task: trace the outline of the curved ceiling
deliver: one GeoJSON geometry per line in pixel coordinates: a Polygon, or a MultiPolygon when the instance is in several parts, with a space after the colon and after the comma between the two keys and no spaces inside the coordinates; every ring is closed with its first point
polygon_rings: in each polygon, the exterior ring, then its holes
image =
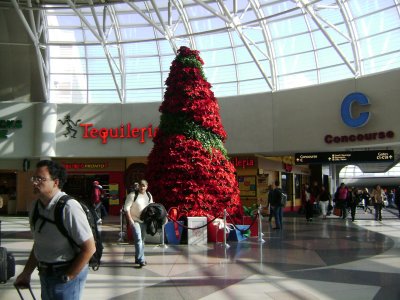
{"type": "Polygon", "coordinates": [[[213,1],[191,0],[136,1],[88,0],[0,0],[0,6],[12,6],[18,14],[36,48],[36,53],[40,66],[39,70],[45,101],[60,103],[98,103],[163,101],[164,84],[169,72],[169,68],[178,48],[183,45],[198,50],[205,63],[204,70],[208,80],[213,86],[214,93],[218,97],[277,91],[296,87],[314,85],[349,78],[355,78],[400,67],[400,0],[289,0],[285,1],[265,0],[221,0],[213,1]]]}

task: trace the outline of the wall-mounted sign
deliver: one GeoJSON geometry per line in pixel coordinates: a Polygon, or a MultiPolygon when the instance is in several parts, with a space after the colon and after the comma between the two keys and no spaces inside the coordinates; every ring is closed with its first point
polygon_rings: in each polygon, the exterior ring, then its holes
{"type": "Polygon", "coordinates": [[[147,138],[153,138],[157,134],[158,128],[153,128],[152,124],[150,124],[146,127],[133,127],[129,121],[127,124],[122,124],[118,127],[112,128],[97,128],[91,123],[82,123],[78,125],[84,129],[82,138],[87,139],[101,139],[102,144],[107,144],[109,138],[112,139],[138,139],[141,144],[145,143],[147,138]]]}
{"type": "Polygon", "coordinates": [[[253,158],[246,158],[236,157],[232,157],[230,160],[233,164],[235,168],[242,168],[242,169],[255,167],[255,159],[253,158]]]}
{"type": "Polygon", "coordinates": [[[64,161],[63,165],[67,170],[70,169],[76,170],[81,169],[103,169],[108,168],[109,165],[108,162],[104,162],[88,163],[65,163],[64,161]]]}
{"type": "Polygon", "coordinates": [[[388,131],[384,131],[369,133],[365,133],[346,135],[333,135],[329,134],[325,135],[324,139],[325,143],[330,144],[350,143],[357,142],[373,141],[378,140],[390,139],[394,138],[395,135],[393,131],[389,130],[388,131]]]}
{"type": "Polygon", "coordinates": [[[374,150],[372,151],[360,151],[338,152],[329,152],[307,153],[295,153],[295,161],[296,165],[307,164],[328,164],[351,163],[355,163],[368,162],[372,163],[381,162],[394,162],[394,150],[374,150]]]}
{"type": "Polygon", "coordinates": [[[18,129],[22,128],[22,120],[3,119],[0,119],[0,139],[7,139],[9,135],[9,130],[12,129],[18,129]]]}
{"type": "Polygon", "coordinates": [[[369,106],[369,101],[366,95],[358,92],[354,92],[346,96],[342,102],[341,109],[341,116],[344,123],[348,126],[354,128],[361,127],[365,125],[368,121],[370,116],[370,113],[366,111],[362,112],[357,115],[354,113],[353,104],[357,104],[360,106],[369,106]]]}
{"type": "Polygon", "coordinates": [[[114,127],[109,128],[103,127],[97,127],[92,123],[83,123],[81,119],[73,121],[71,117],[68,113],[64,118],[58,120],[61,124],[65,126],[65,131],[63,135],[66,137],[76,138],[79,130],[82,129],[82,139],[100,139],[102,144],[107,144],[110,139],[137,139],[141,144],[145,143],[147,139],[151,139],[155,137],[158,131],[158,127],[153,127],[152,123],[145,127],[135,127],[129,122],[125,124],[121,123],[121,125],[114,127]]]}

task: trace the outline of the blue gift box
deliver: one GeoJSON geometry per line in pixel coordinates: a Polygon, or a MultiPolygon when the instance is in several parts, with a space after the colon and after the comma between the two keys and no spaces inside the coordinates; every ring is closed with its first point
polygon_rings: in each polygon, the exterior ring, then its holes
{"type": "Polygon", "coordinates": [[[183,221],[178,221],[179,225],[178,226],[179,235],[177,237],[175,230],[175,225],[174,227],[175,222],[169,221],[165,226],[165,231],[166,239],[168,244],[176,244],[174,245],[180,244],[183,229],[182,225],[184,224],[183,221]]]}
{"type": "Polygon", "coordinates": [[[248,238],[250,230],[249,227],[251,226],[247,225],[235,225],[235,228],[231,229],[229,233],[229,238],[228,236],[229,241],[237,241],[239,242],[248,238]]]}

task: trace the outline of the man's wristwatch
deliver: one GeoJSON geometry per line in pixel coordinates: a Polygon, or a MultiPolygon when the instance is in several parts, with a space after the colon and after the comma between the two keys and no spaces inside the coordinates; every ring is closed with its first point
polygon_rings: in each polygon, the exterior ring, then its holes
{"type": "Polygon", "coordinates": [[[62,274],[61,279],[63,283],[68,283],[66,282],[70,281],[70,279],[68,275],[63,275],[62,274]]]}

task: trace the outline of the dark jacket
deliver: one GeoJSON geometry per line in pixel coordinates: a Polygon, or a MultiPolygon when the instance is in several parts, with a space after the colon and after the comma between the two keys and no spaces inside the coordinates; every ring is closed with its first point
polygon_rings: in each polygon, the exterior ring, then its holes
{"type": "Polygon", "coordinates": [[[162,204],[158,203],[150,203],[142,212],[140,216],[140,218],[146,225],[146,233],[151,235],[154,236],[158,230],[162,228],[162,225],[166,223],[167,221],[167,213],[165,208],[162,204]]]}

